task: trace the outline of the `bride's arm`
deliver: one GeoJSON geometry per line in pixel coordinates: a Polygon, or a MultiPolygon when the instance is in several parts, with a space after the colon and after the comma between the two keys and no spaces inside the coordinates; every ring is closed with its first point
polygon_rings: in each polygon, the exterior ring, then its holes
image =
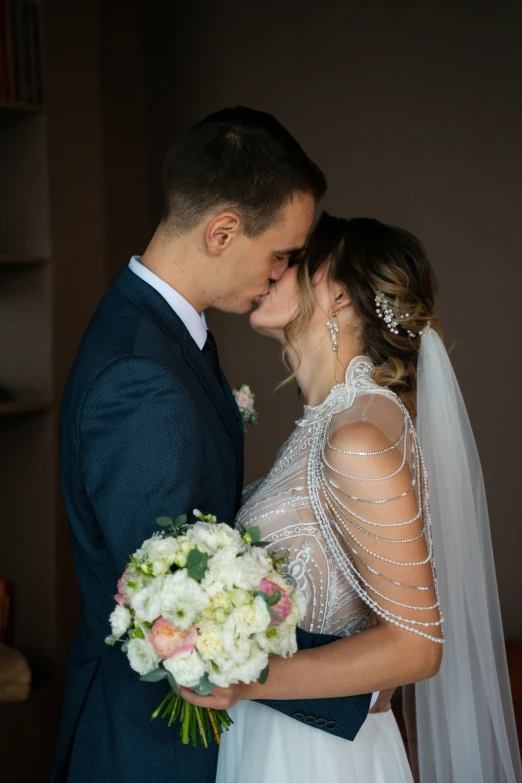
{"type": "Polygon", "coordinates": [[[360,633],[318,648],[300,651],[289,659],[271,658],[269,678],[265,684],[237,685],[227,689],[216,689],[209,697],[198,697],[185,690],[183,695],[194,703],[204,706],[229,706],[239,699],[282,700],[349,696],[392,688],[431,677],[439,670],[442,654],[440,620],[432,566],[429,556],[429,535],[422,527],[427,521],[427,509],[418,503],[417,487],[422,475],[415,469],[416,484],[412,484],[412,472],[403,458],[402,448],[411,448],[410,438],[396,448],[390,448],[391,440],[375,425],[362,421],[343,424],[341,419],[333,430],[325,450],[324,482],[316,498],[337,534],[338,554],[344,552],[345,563],[355,565],[364,600],[375,606],[377,625],[360,633]],[[378,476],[379,481],[367,481],[378,476]]]}

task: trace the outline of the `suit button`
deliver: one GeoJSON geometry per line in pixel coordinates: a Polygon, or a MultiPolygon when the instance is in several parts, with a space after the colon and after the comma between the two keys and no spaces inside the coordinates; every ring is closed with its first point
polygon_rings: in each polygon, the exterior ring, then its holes
{"type": "Polygon", "coordinates": [[[316,719],[315,716],[314,716],[309,715],[305,717],[304,722],[307,724],[315,724],[316,719]]]}
{"type": "Polygon", "coordinates": [[[326,728],[330,730],[331,730],[335,729],[337,725],[336,721],[331,720],[326,723],[326,728]]]}
{"type": "Polygon", "coordinates": [[[305,720],[305,715],[302,713],[297,712],[293,714],[293,718],[294,718],[298,720],[303,721],[305,720]]]}
{"type": "Polygon", "coordinates": [[[318,718],[315,722],[315,725],[318,727],[323,728],[325,727],[327,723],[326,719],[322,718],[318,718]]]}

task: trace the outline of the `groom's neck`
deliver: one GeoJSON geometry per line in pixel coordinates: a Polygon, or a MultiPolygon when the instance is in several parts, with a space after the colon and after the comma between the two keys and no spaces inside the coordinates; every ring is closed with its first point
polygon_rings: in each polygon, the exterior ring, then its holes
{"type": "Polygon", "coordinates": [[[203,311],[210,305],[206,300],[201,284],[202,276],[202,266],[201,257],[194,239],[191,234],[185,234],[179,237],[170,238],[166,236],[164,227],[160,224],[141,258],[141,263],[172,287],[182,296],[199,312],[203,311]]]}

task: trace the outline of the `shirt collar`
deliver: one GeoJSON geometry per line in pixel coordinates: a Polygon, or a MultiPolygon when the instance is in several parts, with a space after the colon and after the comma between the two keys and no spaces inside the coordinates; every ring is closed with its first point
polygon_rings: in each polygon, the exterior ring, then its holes
{"type": "Polygon", "coordinates": [[[178,292],[162,279],[140,262],[140,256],[134,256],[130,259],[129,267],[131,271],[156,290],[167,302],[182,321],[199,348],[202,349],[206,341],[207,335],[207,326],[204,313],[199,314],[191,304],[178,292]]]}

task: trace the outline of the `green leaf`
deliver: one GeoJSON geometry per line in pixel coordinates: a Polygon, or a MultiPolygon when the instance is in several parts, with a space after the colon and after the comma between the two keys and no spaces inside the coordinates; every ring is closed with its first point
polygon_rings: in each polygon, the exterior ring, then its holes
{"type": "Polygon", "coordinates": [[[129,632],[132,636],[134,638],[144,639],[145,637],[144,633],[142,629],[138,627],[129,632]]]}
{"type": "Polygon", "coordinates": [[[110,646],[114,646],[117,640],[116,639],[113,635],[111,635],[105,638],[105,643],[110,646]]]}
{"type": "Polygon", "coordinates": [[[215,687],[213,683],[209,679],[207,674],[205,673],[201,678],[197,686],[195,686],[193,690],[199,695],[205,696],[210,694],[215,687]]]}
{"type": "Polygon", "coordinates": [[[200,582],[204,579],[206,572],[202,569],[198,567],[187,569],[188,576],[196,581],[200,582]]]}
{"type": "Polygon", "coordinates": [[[273,606],[279,602],[281,598],[281,594],[280,590],[276,590],[273,594],[272,596],[267,596],[267,604],[269,607],[273,606]]]}
{"type": "Polygon", "coordinates": [[[258,526],[252,526],[247,529],[247,533],[250,537],[251,541],[250,542],[251,544],[255,544],[259,542],[261,538],[261,534],[260,530],[258,526]]]}
{"type": "Polygon", "coordinates": [[[179,692],[178,685],[174,677],[171,672],[167,672],[167,678],[170,685],[172,689],[177,695],[179,692]]]}
{"type": "Polygon", "coordinates": [[[158,668],[140,677],[140,681],[147,682],[156,682],[161,680],[167,678],[168,672],[163,668],[158,668]]]}
{"type": "Polygon", "coordinates": [[[173,519],[169,517],[165,516],[163,516],[158,518],[157,517],[156,521],[158,525],[164,527],[169,527],[172,523],[173,525],[173,519]]]}
{"type": "Polygon", "coordinates": [[[279,622],[283,622],[283,618],[278,615],[271,607],[268,607],[268,610],[271,616],[279,622]]]}
{"type": "Polygon", "coordinates": [[[252,546],[257,547],[267,547],[271,544],[270,543],[269,541],[261,541],[253,543],[252,542],[252,546]]]}
{"type": "Polygon", "coordinates": [[[263,670],[260,675],[257,681],[259,684],[263,685],[266,683],[269,673],[269,666],[267,663],[267,665],[263,670]]]}
{"type": "Polygon", "coordinates": [[[186,514],[181,514],[183,515],[178,516],[173,524],[177,527],[187,524],[188,518],[186,514]]]}

